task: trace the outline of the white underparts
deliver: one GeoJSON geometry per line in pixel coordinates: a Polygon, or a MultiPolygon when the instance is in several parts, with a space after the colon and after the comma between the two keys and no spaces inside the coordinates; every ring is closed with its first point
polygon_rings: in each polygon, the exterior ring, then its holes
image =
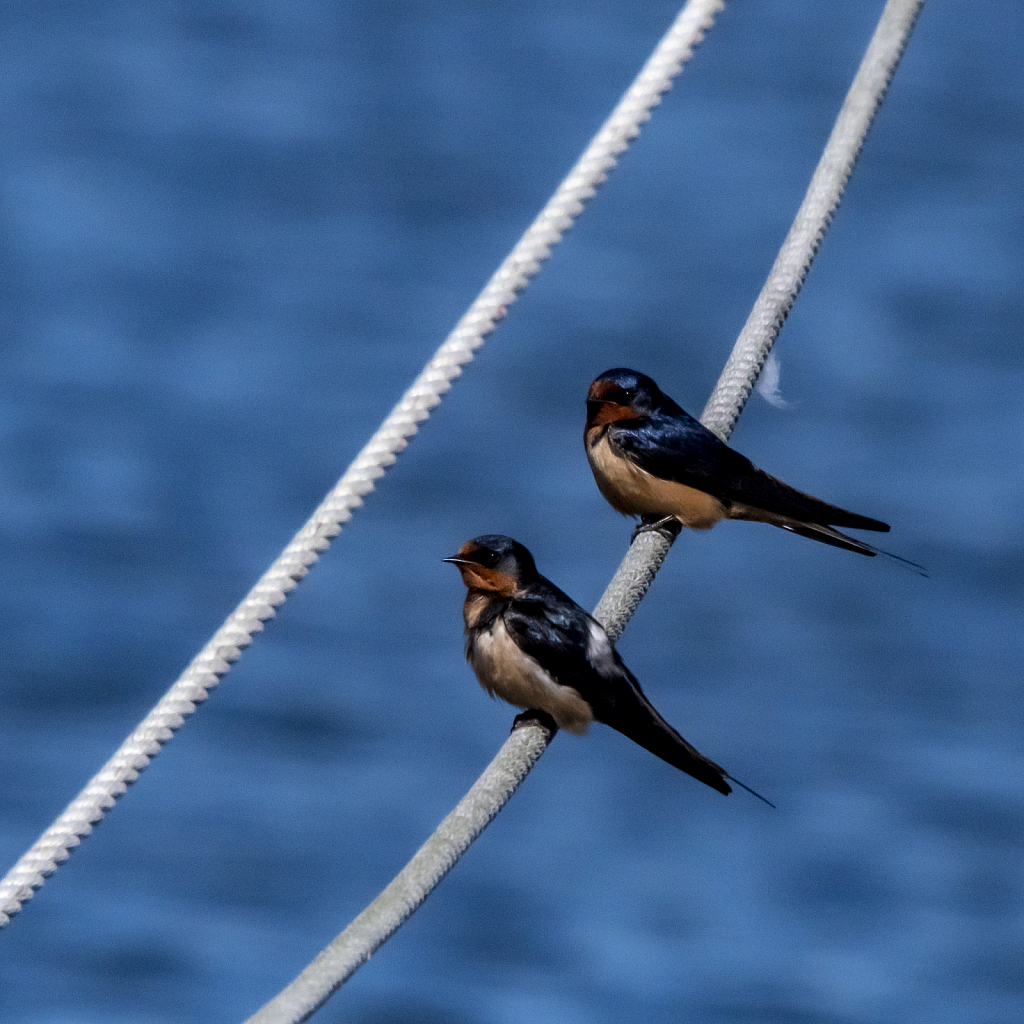
{"type": "Polygon", "coordinates": [[[508,632],[500,616],[495,621],[490,631],[477,633],[469,649],[469,660],[480,683],[487,692],[521,709],[537,708],[548,712],[562,729],[578,735],[584,734],[594,717],[590,707],[574,688],[557,683],[538,661],[522,652],[508,632]]]}
{"type": "Polygon", "coordinates": [[[683,484],[659,479],[637,466],[613,448],[606,432],[593,446],[588,446],[587,453],[599,490],[617,511],[629,515],[673,516],[690,529],[709,529],[726,516],[726,510],[721,501],[709,494],[683,484]]]}

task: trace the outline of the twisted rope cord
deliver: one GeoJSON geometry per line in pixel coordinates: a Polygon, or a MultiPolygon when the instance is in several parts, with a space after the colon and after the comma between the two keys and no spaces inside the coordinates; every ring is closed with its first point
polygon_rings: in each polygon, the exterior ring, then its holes
{"type": "Polygon", "coordinates": [[[875,32],[842,107],[802,203],[768,277],[701,416],[701,422],[727,442],[800,289],[837,208],[868,131],[886,93],[925,0],[890,0],[884,9],[875,32]]]}
{"type": "Polygon", "coordinates": [[[301,579],[391,464],[476,350],[571,225],[631,141],[702,38],[724,0],[691,0],[558,189],[397,405],[304,526],[176,682],[93,779],[0,882],[0,928],[10,920],[113,805],[214,686],[301,579]]]}
{"type": "MultiPolygon", "coordinates": [[[[727,439],[761,370],[831,220],[870,124],[885,95],[924,0],[888,0],[872,39],[789,235],[705,409],[701,422],[727,439]],[[763,308],[780,311],[769,317],[758,311],[763,308]],[[790,281],[791,292],[785,293],[782,281],[790,281]]],[[[246,1024],[295,1024],[307,1020],[409,918],[502,808],[546,749],[552,734],[536,724],[514,730],[484,773],[394,880],[295,980],[247,1020],[246,1024]]],[[[658,531],[639,533],[593,613],[614,640],[619,636],[648,589],[673,542],[658,531]]]]}
{"type": "Polygon", "coordinates": [[[250,1018],[247,1024],[296,1024],[307,1019],[404,923],[457,862],[464,852],[507,802],[548,745],[551,735],[543,728],[531,726],[515,730],[482,775],[411,860],[375,900],[280,993],[250,1018]]]}
{"type": "MultiPolygon", "coordinates": [[[[888,0],[842,107],[795,219],[701,416],[701,423],[727,442],[759,376],[804,281],[833,216],[875,116],[880,107],[925,0],[888,0]]],[[[638,536],[593,613],[617,638],[639,604],[674,542],[660,533],[649,532],[638,536]],[[646,541],[642,551],[635,551],[641,541],[646,541]]]]}

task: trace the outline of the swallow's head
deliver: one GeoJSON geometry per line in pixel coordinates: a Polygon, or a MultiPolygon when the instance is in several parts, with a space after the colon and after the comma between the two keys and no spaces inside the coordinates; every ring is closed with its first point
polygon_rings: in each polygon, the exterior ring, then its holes
{"type": "Polygon", "coordinates": [[[587,429],[608,423],[645,418],[656,407],[662,395],[657,385],[650,377],[627,368],[617,368],[605,372],[595,379],[589,389],[586,402],[588,412],[587,429]]]}
{"type": "Polygon", "coordinates": [[[533,557],[524,546],[511,538],[503,535],[483,535],[465,543],[454,556],[442,560],[457,565],[467,589],[494,592],[503,596],[511,596],[538,576],[533,557]]]}

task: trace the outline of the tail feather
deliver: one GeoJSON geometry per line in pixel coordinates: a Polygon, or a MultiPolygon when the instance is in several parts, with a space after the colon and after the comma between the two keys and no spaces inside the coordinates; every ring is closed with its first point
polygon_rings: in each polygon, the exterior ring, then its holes
{"type": "Polygon", "coordinates": [[[811,539],[873,557],[880,555],[913,570],[918,574],[927,578],[929,573],[921,565],[903,557],[867,544],[829,527],[814,525],[778,523],[782,528],[811,539]]]}
{"type": "Polygon", "coordinates": [[[604,722],[634,742],[697,780],[726,795],[732,791],[727,781],[728,773],[720,766],[699,752],[662,718],[641,692],[642,706],[637,708],[635,714],[623,714],[620,706],[614,720],[604,722]]]}
{"type": "Polygon", "coordinates": [[[729,495],[736,510],[729,512],[730,518],[750,518],[773,522],[777,517],[803,523],[889,533],[891,527],[884,522],[846,510],[792,487],[757,467],[752,467],[753,471],[736,486],[734,494],[729,495]]]}
{"type": "Polygon", "coordinates": [[[668,726],[674,736],[670,739],[640,744],[652,753],[701,782],[726,795],[730,793],[732,788],[725,779],[731,778],[723,768],[699,752],[668,726]]]}
{"type": "Polygon", "coordinates": [[[794,533],[817,541],[872,557],[879,553],[879,549],[856,539],[848,536],[831,527],[814,524],[778,523],[774,524],[794,533]]]}
{"type": "Polygon", "coordinates": [[[890,532],[890,526],[881,521],[844,510],[826,503],[821,503],[828,506],[827,525],[842,527],[846,529],[856,529],[880,532],[890,532]]]}
{"type": "Polygon", "coordinates": [[[731,793],[730,780],[771,805],[769,801],[732,776],[719,765],[701,753],[681,736],[660,714],[646,696],[632,673],[616,658],[617,666],[622,672],[617,685],[593,694],[589,702],[597,720],[611,727],[659,758],[724,795],[731,793]]]}
{"type": "Polygon", "coordinates": [[[616,729],[652,753],[698,780],[726,795],[732,792],[731,781],[775,810],[775,804],[736,778],[698,751],[659,716],[660,723],[652,723],[652,728],[638,730],[634,728],[627,731],[616,724],[616,729]]]}
{"type": "Polygon", "coordinates": [[[851,521],[840,522],[836,517],[829,517],[825,523],[811,519],[799,519],[772,510],[734,502],[727,510],[728,519],[764,522],[816,541],[855,552],[870,557],[882,555],[906,566],[925,576],[929,575],[922,566],[907,559],[871,545],[843,533],[829,524],[838,523],[848,527],[889,531],[886,524],[850,513],[845,513],[851,521]],[[863,523],[875,523],[874,527],[863,523]]]}
{"type": "Polygon", "coordinates": [[[762,795],[731,775],[727,775],[727,778],[755,797],[763,802],[773,809],[777,809],[775,804],[770,801],[762,795]]]}

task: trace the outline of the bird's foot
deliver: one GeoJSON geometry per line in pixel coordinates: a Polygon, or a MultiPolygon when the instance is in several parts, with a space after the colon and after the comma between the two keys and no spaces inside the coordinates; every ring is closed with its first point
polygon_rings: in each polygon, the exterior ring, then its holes
{"type": "Polygon", "coordinates": [[[549,738],[553,738],[559,729],[552,716],[545,711],[538,709],[529,709],[516,716],[512,726],[512,732],[527,726],[537,726],[549,732],[549,738]]]}
{"type": "Polygon", "coordinates": [[[670,545],[674,542],[682,528],[682,523],[673,516],[658,517],[654,516],[642,516],[640,524],[633,530],[630,543],[635,542],[638,536],[646,532],[658,532],[670,545]]]}

